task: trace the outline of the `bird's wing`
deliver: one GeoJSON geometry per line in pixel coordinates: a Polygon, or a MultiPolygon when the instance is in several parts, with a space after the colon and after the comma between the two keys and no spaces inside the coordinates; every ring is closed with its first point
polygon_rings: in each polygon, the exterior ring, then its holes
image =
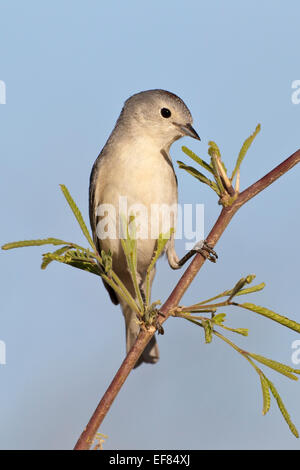
{"type": "MultiPolygon", "coordinates": [[[[89,210],[90,224],[92,229],[93,239],[99,255],[101,254],[101,248],[100,241],[96,234],[97,220],[96,210],[98,205],[95,199],[96,181],[97,183],[99,166],[104,155],[104,152],[102,151],[96,160],[93,166],[90,177],[89,194],[89,210]]],[[[114,290],[103,280],[104,285],[108,292],[111,300],[115,305],[119,305],[119,301],[114,290]]]]}

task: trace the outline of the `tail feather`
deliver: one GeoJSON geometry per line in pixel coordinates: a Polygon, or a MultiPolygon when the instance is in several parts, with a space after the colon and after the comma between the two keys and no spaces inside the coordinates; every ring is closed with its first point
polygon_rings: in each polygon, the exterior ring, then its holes
{"type": "Polygon", "coordinates": [[[135,368],[137,367],[144,362],[147,363],[151,364],[155,364],[159,359],[159,351],[157,342],[155,336],[153,336],[143,352],[134,367],[135,368]]]}

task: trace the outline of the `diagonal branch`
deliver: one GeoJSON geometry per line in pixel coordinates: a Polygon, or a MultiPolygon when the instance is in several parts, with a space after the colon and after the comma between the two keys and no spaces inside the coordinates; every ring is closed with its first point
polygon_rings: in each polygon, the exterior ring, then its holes
{"type": "MultiPolygon", "coordinates": [[[[147,329],[142,329],[135,343],[122,363],[113,380],[103,396],[89,422],[75,446],[74,450],[87,450],[91,447],[97,431],[126,379],[148,343],[155,332],[155,328],[147,329]]],[[[217,220],[205,241],[214,248],[220,238],[235,214],[243,205],[269,186],[298,163],[300,162],[300,149],[255,183],[239,194],[234,202],[229,206],[223,208],[217,220]]],[[[159,323],[162,324],[172,314],[172,310],[178,305],[182,297],[199,271],[206,260],[201,254],[197,254],[184,273],[160,310],[164,316],[160,316],[159,323]]]]}

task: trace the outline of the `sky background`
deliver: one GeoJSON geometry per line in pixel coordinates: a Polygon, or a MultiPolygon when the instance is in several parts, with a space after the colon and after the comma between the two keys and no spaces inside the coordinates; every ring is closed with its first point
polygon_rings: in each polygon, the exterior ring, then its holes
{"type": "MultiPolygon", "coordinates": [[[[131,94],[147,89],[162,88],[178,94],[190,108],[201,142],[186,138],[172,145],[171,152],[179,182],[180,203],[205,203],[205,234],[209,232],[220,210],[215,194],[178,168],[176,159],[191,163],[181,150],[183,144],[205,158],[208,140],[217,141],[227,167],[232,168],[242,143],[260,121],[262,128],[242,167],[241,188],[247,187],[299,148],[300,106],[292,103],[292,82],[300,78],[299,1],[183,1],[173,0],[132,1],[54,0],[50,1],[0,1],[0,79],[7,83],[6,105],[0,105],[0,156],[1,244],[11,241],[52,236],[84,244],[83,236],[59,189],[59,183],[66,184],[88,223],[88,184],[91,167],[112,129],[124,102],[131,94]]],[[[1,317],[0,339],[7,344],[7,364],[0,366],[0,448],[5,449],[72,449],[124,357],[125,351],[124,323],[119,307],[112,305],[99,277],[53,262],[46,271],[40,271],[41,255],[52,247],[41,247],[1,252],[1,317]]],[[[158,338],[162,359],[154,366],[144,365],[131,373],[99,430],[108,436],[104,449],[299,449],[299,441],[291,434],[274,401],[267,416],[263,417],[260,382],[256,373],[240,355],[216,338],[208,345],[204,344],[203,331],[183,320],[170,318],[165,325],[165,335],[158,338]]],[[[266,289],[248,299],[300,321],[299,292],[300,166],[294,169],[244,207],[235,217],[216,248],[219,255],[218,264],[206,263],[183,300],[184,304],[194,303],[231,287],[242,276],[256,272],[258,282],[266,281],[266,289]]],[[[228,313],[228,326],[250,328],[249,337],[228,334],[240,347],[292,365],[292,342],[300,338],[296,333],[251,312],[230,309],[228,313]]],[[[264,368],[279,390],[296,426],[300,429],[300,384],[264,368]]],[[[182,274],[171,270],[164,258],[159,263],[152,298],[164,301],[182,274]]],[[[184,255],[184,241],[177,240],[177,251],[184,255]]]]}

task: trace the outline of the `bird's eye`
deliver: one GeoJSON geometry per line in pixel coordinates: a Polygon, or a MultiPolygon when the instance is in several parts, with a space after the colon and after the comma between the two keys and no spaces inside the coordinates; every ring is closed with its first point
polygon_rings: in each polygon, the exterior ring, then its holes
{"type": "Polygon", "coordinates": [[[171,115],[171,111],[167,108],[162,108],[160,112],[161,112],[161,115],[165,118],[169,118],[171,115]]]}

